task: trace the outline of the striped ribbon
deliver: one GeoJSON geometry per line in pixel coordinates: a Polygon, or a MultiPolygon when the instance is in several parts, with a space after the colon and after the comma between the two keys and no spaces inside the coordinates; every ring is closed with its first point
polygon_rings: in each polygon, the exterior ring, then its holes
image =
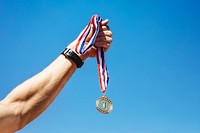
{"type": "MultiPolygon", "coordinates": [[[[99,28],[102,20],[100,16],[98,15],[93,15],[88,25],[87,26],[80,35],[79,35],[77,44],[75,50],[77,53],[82,54],[86,53],[88,49],[94,46],[96,38],[99,32],[99,28]],[[89,34],[91,30],[91,28],[94,32],[92,36],[87,45],[85,45],[85,43],[86,39],[89,34]]],[[[103,93],[107,91],[106,90],[108,83],[109,79],[107,69],[104,55],[104,51],[102,47],[97,47],[97,54],[98,72],[100,82],[100,86],[101,90],[103,93]]]]}

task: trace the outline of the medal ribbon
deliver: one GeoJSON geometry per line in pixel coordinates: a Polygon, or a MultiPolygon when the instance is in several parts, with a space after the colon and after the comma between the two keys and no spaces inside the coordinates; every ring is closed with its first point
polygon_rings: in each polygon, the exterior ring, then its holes
{"type": "MultiPolygon", "coordinates": [[[[93,46],[94,46],[96,38],[99,32],[99,28],[102,20],[100,16],[98,15],[93,15],[89,23],[82,33],[80,34],[78,38],[78,42],[76,46],[75,51],[80,54],[83,54],[87,52],[87,50],[93,46]],[[91,28],[94,32],[91,38],[86,46],[84,45],[87,37],[89,34],[91,30],[91,28]]],[[[98,72],[100,84],[101,91],[104,92],[102,93],[106,92],[106,88],[107,88],[109,78],[108,75],[106,64],[105,62],[104,51],[102,47],[97,47],[97,56],[98,72]]]]}

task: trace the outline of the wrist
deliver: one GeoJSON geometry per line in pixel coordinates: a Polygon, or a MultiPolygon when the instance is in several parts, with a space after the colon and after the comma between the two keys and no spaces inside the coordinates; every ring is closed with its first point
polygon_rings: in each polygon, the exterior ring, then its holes
{"type": "Polygon", "coordinates": [[[87,53],[85,54],[80,54],[76,52],[75,47],[76,49],[77,40],[74,41],[65,48],[65,49],[61,54],[65,56],[65,58],[66,58],[72,62],[72,64],[76,65],[77,68],[83,67],[81,66],[83,65],[85,60],[89,57],[87,53]]]}
{"type": "Polygon", "coordinates": [[[69,59],[72,63],[76,65],[77,68],[81,68],[84,63],[80,57],[71,49],[67,47],[65,49],[61,54],[65,56],[65,58],[69,59]]]}

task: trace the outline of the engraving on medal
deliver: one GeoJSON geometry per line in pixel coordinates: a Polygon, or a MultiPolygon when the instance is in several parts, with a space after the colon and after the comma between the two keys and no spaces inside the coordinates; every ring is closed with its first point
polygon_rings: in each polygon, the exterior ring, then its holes
{"type": "Polygon", "coordinates": [[[96,102],[96,107],[98,111],[104,114],[106,114],[110,113],[113,109],[113,105],[110,99],[104,95],[100,97],[96,102]]]}
{"type": "Polygon", "coordinates": [[[105,101],[101,104],[103,104],[103,109],[106,109],[106,102],[105,101]]]}

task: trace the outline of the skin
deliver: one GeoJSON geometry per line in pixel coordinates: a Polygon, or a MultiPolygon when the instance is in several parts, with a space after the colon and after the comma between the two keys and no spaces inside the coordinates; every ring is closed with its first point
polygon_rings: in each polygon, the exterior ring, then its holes
{"type": "MultiPolygon", "coordinates": [[[[23,128],[29,123],[36,118],[43,112],[44,112],[53,101],[60,92],[77,68],[74,62],[62,55],[59,55],[52,63],[43,70],[31,78],[25,81],[12,90],[0,103],[0,129],[1,133],[12,133],[23,128]]],[[[98,47],[103,47],[105,52],[108,50],[112,41],[112,33],[107,25],[109,20],[103,20],[101,24],[99,33],[96,39],[95,46],[98,47]]],[[[96,53],[96,48],[92,47],[83,55],[79,55],[83,61],[90,57],[95,57],[96,53]]],[[[71,43],[68,47],[75,51],[75,46],[77,43],[77,39],[71,43]]],[[[86,46],[90,39],[93,32],[93,30],[86,39],[86,46]]]]}

